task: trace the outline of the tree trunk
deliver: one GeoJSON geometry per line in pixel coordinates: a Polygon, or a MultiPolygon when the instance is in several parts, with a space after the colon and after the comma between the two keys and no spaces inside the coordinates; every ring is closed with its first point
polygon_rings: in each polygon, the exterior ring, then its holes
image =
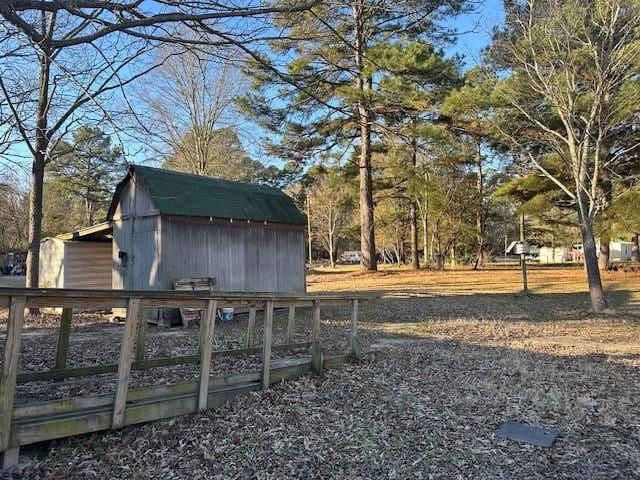
{"type": "MultiPolygon", "coordinates": [[[[410,233],[411,237],[410,241],[411,245],[411,264],[413,270],[419,270],[420,266],[419,264],[418,247],[418,233],[417,204],[413,198],[410,198],[410,233]]],[[[417,162],[417,140],[412,137],[411,142],[412,151],[411,152],[411,159],[413,168],[411,173],[415,176],[415,170],[417,162]]]]}
{"type": "Polygon", "coordinates": [[[49,52],[45,50],[40,56],[39,93],[38,94],[35,139],[35,152],[32,165],[31,189],[29,203],[29,222],[28,249],[26,271],[26,287],[31,288],[39,288],[39,259],[41,236],[43,205],[43,186],[47,152],[49,144],[48,129],[49,93],[50,69],[51,61],[49,52]]]}
{"type": "Polygon", "coordinates": [[[605,309],[607,305],[602,285],[596,252],[596,246],[593,231],[593,222],[590,218],[582,216],[579,211],[581,217],[581,229],[583,245],[583,252],[588,281],[591,302],[591,306],[594,311],[599,312],[605,309]]]}
{"type": "Polygon", "coordinates": [[[308,261],[311,266],[312,260],[312,238],[311,223],[310,204],[309,191],[307,190],[306,206],[307,208],[307,231],[308,253],[308,261]]]}
{"type": "Polygon", "coordinates": [[[370,79],[365,77],[364,71],[364,54],[365,44],[364,39],[362,11],[364,4],[361,0],[356,0],[352,4],[355,32],[355,57],[358,73],[356,80],[356,86],[359,96],[357,112],[357,121],[360,131],[360,148],[359,171],[360,182],[359,195],[361,230],[361,269],[365,271],[377,271],[377,265],[374,224],[374,213],[371,156],[371,112],[367,97],[370,79]]]}
{"type": "Polygon", "coordinates": [[[632,264],[636,265],[640,264],[640,254],[639,239],[639,235],[638,233],[634,233],[632,237],[631,258],[631,260],[632,264]]]}
{"type": "Polygon", "coordinates": [[[483,265],[484,243],[484,226],[485,222],[484,201],[484,181],[482,163],[481,144],[480,140],[476,140],[475,163],[476,161],[476,189],[478,197],[476,209],[476,226],[477,248],[477,257],[473,269],[476,270],[483,265]]]}
{"type": "MultiPolygon", "coordinates": [[[[602,271],[607,271],[610,266],[610,228],[611,230],[610,220],[606,218],[606,209],[604,213],[605,219],[604,224],[600,233],[600,243],[598,263],[599,269],[602,271]]],[[[604,200],[603,209],[605,209],[611,204],[613,197],[613,188],[609,173],[605,168],[601,172],[601,184],[604,200]]]]}
{"type": "Polygon", "coordinates": [[[418,243],[417,211],[417,206],[415,201],[411,201],[410,206],[411,240],[411,264],[413,270],[419,270],[420,266],[419,264],[418,243]]]}
{"type": "Polygon", "coordinates": [[[610,266],[610,242],[608,238],[603,237],[600,242],[598,262],[598,266],[601,271],[607,271],[610,266]]]}
{"type": "MultiPolygon", "coordinates": [[[[522,253],[520,256],[520,264],[522,272],[523,286],[523,292],[528,295],[528,280],[527,273],[526,254],[522,253]]],[[[519,226],[519,236],[520,242],[524,245],[526,242],[526,231],[525,229],[526,225],[525,218],[525,214],[521,213],[520,217],[519,226]]]]}
{"type": "Polygon", "coordinates": [[[26,286],[29,288],[38,288],[39,284],[39,260],[43,205],[43,187],[45,163],[45,155],[38,151],[33,160],[29,202],[29,223],[28,246],[26,273],[26,286]]]}
{"type": "Polygon", "coordinates": [[[334,251],[334,244],[333,246],[334,240],[333,235],[330,231],[329,234],[329,248],[330,264],[331,268],[335,268],[334,251]]]}
{"type": "Polygon", "coordinates": [[[423,224],[423,256],[426,268],[429,268],[429,262],[428,245],[429,241],[428,224],[428,217],[425,213],[422,218],[423,224]]]}

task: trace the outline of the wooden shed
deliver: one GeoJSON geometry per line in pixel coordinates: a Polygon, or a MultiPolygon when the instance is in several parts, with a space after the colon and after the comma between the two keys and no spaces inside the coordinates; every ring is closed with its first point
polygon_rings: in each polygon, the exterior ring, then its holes
{"type": "Polygon", "coordinates": [[[112,250],[111,227],[107,222],[51,238],[46,238],[41,242],[39,268],[39,287],[44,288],[73,288],[110,289],[112,285],[112,250]]]}
{"type": "Polygon", "coordinates": [[[125,178],[117,187],[108,215],[113,227],[113,289],[172,289],[174,280],[179,278],[214,277],[217,281],[217,290],[247,292],[305,292],[305,228],[306,220],[289,197],[278,189],[262,185],[233,182],[143,166],[132,166],[125,178]]]}

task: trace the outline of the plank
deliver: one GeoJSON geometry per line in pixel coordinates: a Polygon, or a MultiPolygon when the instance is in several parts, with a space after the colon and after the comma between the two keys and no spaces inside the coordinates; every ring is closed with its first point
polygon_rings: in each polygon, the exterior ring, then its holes
{"type": "Polygon", "coordinates": [[[322,355],[322,349],[320,337],[320,300],[314,300],[312,310],[312,343],[311,347],[312,351],[312,371],[316,374],[321,374],[323,366],[322,355]]]}
{"type": "Polygon", "coordinates": [[[349,341],[350,353],[354,360],[360,360],[362,355],[361,353],[360,344],[357,337],[358,321],[358,308],[359,306],[357,297],[352,300],[351,322],[350,324],[349,341]]]}
{"type": "Polygon", "coordinates": [[[287,337],[286,343],[292,343],[293,339],[295,323],[295,314],[296,308],[294,304],[289,307],[288,314],[287,333],[287,337]]]}
{"type": "MultiPolygon", "coordinates": [[[[37,442],[109,429],[111,426],[113,394],[104,394],[92,397],[79,397],[16,407],[16,414],[12,426],[10,444],[12,448],[37,442]]],[[[180,384],[151,386],[130,390],[129,401],[123,421],[123,426],[196,412],[198,408],[199,388],[197,381],[180,384]]],[[[260,378],[264,379],[263,372],[249,372],[223,377],[210,377],[207,404],[209,408],[220,405],[238,395],[259,389],[261,385],[260,378]]],[[[270,383],[275,383],[311,373],[311,363],[307,360],[271,368],[268,376],[270,383]]],[[[349,361],[349,355],[327,357],[324,361],[324,368],[335,368],[349,361]]]]}
{"type": "Polygon", "coordinates": [[[119,428],[123,426],[124,422],[124,416],[127,398],[130,370],[131,368],[134,338],[140,316],[140,300],[135,298],[131,298],[128,303],[125,325],[121,347],[118,369],[112,419],[112,428],[119,428]]]}
{"type": "Polygon", "coordinates": [[[209,300],[206,308],[203,312],[201,323],[204,326],[201,329],[201,345],[200,372],[199,387],[198,410],[202,411],[206,410],[208,397],[209,383],[209,376],[211,363],[215,326],[215,321],[217,309],[217,302],[214,300],[209,300]]]}
{"type": "Polygon", "coordinates": [[[273,300],[266,301],[265,311],[264,328],[263,348],[262,371],[262,389],[268,389],[270,382],[269,378],[270,374],[271,353],[272,345],[273,307],[273,300]]]}
{"type": "Polygon", "coordinates": [[[55,365],[55,369],[65,369],[69,347],[69,342],[71,329],[73,309],[64,307],[60,319],[60,326],[57,347],[55,365]]]}
{"type": "MultiPolygon", "coordinates": [[[[17,377],[17,383],[22,384],[35,381],[50,380],[57,380],[67,378],[81,377],[118,372],[118,364],[95,365],[94,366],[70,368],[59,370],[53,370],[37,372],[31,372],[19,373],[17,377]]],[[[195,364],[199,363],[200,359],[200,354],[181,356],[171,357],[161,357],[136,361],[132,362],[131,370],[143,370],[153,368],[182,365],[195,364]]],[[[251,347],[253,348],[215,351],[216,356],[235,356],[255,354],[262,352],[262,347],[251,347]]],[[[311,342],[298,342],[300,343],[273,345],[271,350],[283,350],[307,348],[311,346],[311,342]]]]}
{"type": "Polygon", "coordinates": [[[146,355],[146,341],[148,330],[148,319],[149,311],[144,309],[141,314],[140,320],[138,324],[136,339],[135,361],[140,361],[144,360],[146,355]]]}
{"type": "Polygon", "coordinates": [[[256,307],[251,307],[249,310],[248,324],[247,329],[247,333],[245,341],[245,347],[250,348],[254,347],[255,343],[255,327],[256,315],[257,311],[256,307]]]}
{"type": "Polygon", "coordinates": [[[7,331],[4,346],[4,356],[0,378],[0,453],[8,449],[10,436],[17,375],[22,331],[24,323],[24,314],[26,301],[26,297],[11,297],[7,331]]]}
{"type": "Polygon", "coordinates": [[[13,447],[4,451],[3,456],[2,465],[2,469],[8,469],[14,467],[19,463],[19,459],[20,447],[13,447]]]}

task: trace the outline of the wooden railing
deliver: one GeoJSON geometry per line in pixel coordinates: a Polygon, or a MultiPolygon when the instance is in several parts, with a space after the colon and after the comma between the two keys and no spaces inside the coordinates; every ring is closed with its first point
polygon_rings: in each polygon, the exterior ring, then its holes
{"type": "Polygon", "coordinates": [[[357,336],[358,304],[364,298],[355,296],[295,295],[264,293],[92,290],[0,289],[0,308],[9,308],[0,385],[0,450],[3,454],[3,468],[16,464],[20,446],[37,442],[201,411],[216,406],[241,393],[268,387],[273,383],[312,372],[320,375],[323,368],[336,367],[361,355],[357,336]],[[66,368],[73,309],[81,310],[127,308],[118,363],[75,368],[66,368]],[[147,323],[143,310],[159,308],[202,308],[198,354],[150,359],[145,358],[147,323]],[[18,366],[25,308],[62,308],[55,365],[52,370],[18,373],[18,366]],[[14,406],[17,384],[35,381],[54,381],[116,372],[115,391],[109,394],[80,397],[14,406]],[[324,358],[320,330],[320,305],[351,303],[351,321],[349,331],[349,350],[342,355],[324,358]],[[213,352],[216,310],[224,307],[239,307],[249,310],[248,327],[244,349],[213,352]],[[137,388],[129,388],[131,370],[199,363],[198,381],[137,388]],[[212,356],[262,353],[260,371],[216,377],[209,376],[212,356]],[[311,342],[293,343],[295,308],[312,307],[311,342]],[[273,368],[271,361],[271,350],[284,350],[310,346],[312,359],[273,368]],[[273,345],[273,309],[289,308],[285,344],[273,345]],[[264,338],[261,346],[256,348],[254,339],[256,312],[264,308],[264,338]]]}

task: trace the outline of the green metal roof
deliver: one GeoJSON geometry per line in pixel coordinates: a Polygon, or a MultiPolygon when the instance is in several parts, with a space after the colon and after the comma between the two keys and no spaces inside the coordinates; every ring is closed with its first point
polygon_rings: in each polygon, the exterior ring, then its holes
{"type": "Polygon", "coordinates": [[[135,165],[130,167],[129,174],[117,187],[108,216],[111,219],[123,188],[133,175],[137,181],[142,181],[160,214],[169,215],[223,218],[306,225],[306,218],[297,208],[291,198],[278,189],[262,185],[229,181],[156,168],[135,165]]]}

